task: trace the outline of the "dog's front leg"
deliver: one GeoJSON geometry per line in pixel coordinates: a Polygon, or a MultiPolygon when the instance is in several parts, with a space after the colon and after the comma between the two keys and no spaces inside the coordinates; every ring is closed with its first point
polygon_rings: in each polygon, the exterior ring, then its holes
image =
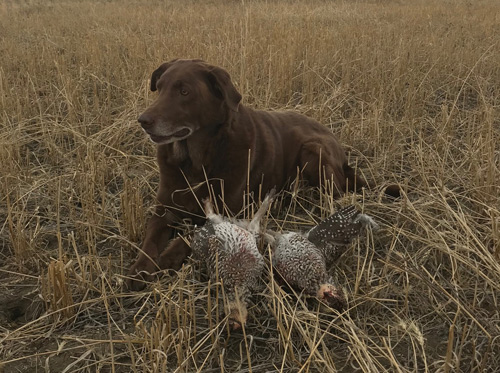
{"type": "Polygon", "coordinates": [[[172,224],[175,218],[171,212],[163,206],[157,206],[154,214],[149,220],[147,225],[146,234],[139,256],[128,272],[127,284],[130,289],[135,290],[140,290],[145,287],[147,281],[151,281],[153,274],[161,269],[158,263],[160,253],[166,246],[173,234],[172,224]]]}

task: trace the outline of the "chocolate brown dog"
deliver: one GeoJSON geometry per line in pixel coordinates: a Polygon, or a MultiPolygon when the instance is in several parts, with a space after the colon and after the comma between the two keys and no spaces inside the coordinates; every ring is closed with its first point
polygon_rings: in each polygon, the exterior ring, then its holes
{"type": "Polygon", "coordinates": [[[128,284],[134,289],[139,289],[144,285],[141,279],[149,279],[149,275],[159,269],[179,269],[191,250],[180,238],[172,240],[167,248],[161,253],[173,237],[175,223],[190,217],[193,223],[201,224],[205,221],[200,202],[209,195],[209,187],[218,199],[220,209],[223,200],[225,207],[235,214],[243,207],[244,193],[248,190],[256,195],[264,195],[275,186],[279,190],[296,178],[298,170],[311,187],[320,185],[320,168],[328,180],[333,181],[336,193],[368,186],[367,182],[356,174],[348,164],[343,148],[329,129],[312,119],[294,112],[274,112],[254,110],[239,103],[242,97],[231,81],[230,75],[222,68],[210,65],[200,60],[174,60],[163,64],[152,73],[150,90],[159,92],[157,99],[138,119],[145,132],[157,146],[157,159],[160,171],[160,182],[157,197],[158,205],[155,213],[148,222],[146,234],[139,257],[129,272],[131,279],[128,284]]]}

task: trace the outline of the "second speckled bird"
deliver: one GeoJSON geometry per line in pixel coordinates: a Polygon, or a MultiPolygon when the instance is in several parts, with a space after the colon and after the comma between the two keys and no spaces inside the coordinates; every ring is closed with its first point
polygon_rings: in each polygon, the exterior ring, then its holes
{"type": "Polygon", "coordinates": [[[341,311],[347,306],[345,297],[340,286],[336,285],[327,270],[327,266],[343,252],[352,239],[358,236],[363,228],[369,226],[378,230],[378,226],[369,215],[362,214],[353,206],[347,206],[321,222],[305,234],[290,232],[282,234],[268,234],[267,238],[273,243],[273,266],[283,280],[291,286],[310,296],[314,296],[331,307],[341,311]]]}

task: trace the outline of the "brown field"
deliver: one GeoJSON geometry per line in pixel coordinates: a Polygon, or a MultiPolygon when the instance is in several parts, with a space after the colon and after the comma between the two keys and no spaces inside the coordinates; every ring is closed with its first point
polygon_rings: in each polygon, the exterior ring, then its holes
{"type": "Polygon", "coordinates": [[[0,373],[23,372],[499,372],[500,362],[500,4],[499,0],[330,1],[149,1],[143,0],[79,1],[6,0],[0,4],[0,373]],[[242,94],[244,103],[259,108],[296,110],[318,119],[340,137],[350,155],[351,163],[382,187],[333,201],[329,194],[311,190],[284,192],[272,208],[268,228],[305,229],[340,206],[353,202],[380,222],[382,230],[355,241],[332,270],[348,295],[349,308],[343,315],[319,307],[300,296],[287,294],[266,274],[263,292],[255,295],[245,331],[229,334],[223,310],[223,298],[220,283],[207,284],[207,277],[198,262],[190,259],[180,272],[166,274],[142,292],[132,293],[122,287],[127,269],[138,252],[158,181],[154,147],[143,134],[135,118],[156,96],[147,90],[150,73],[162,62],[176,57],[200,58],[228,69],[242,94]],[[404,187],[404,197],[392,202],[383,198],[382,186],[396,181],[404,187]]]}

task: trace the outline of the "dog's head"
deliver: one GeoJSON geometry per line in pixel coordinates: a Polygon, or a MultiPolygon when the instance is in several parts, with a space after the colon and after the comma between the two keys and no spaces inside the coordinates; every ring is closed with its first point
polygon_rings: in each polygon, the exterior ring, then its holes
{"type": "Polygon", "coordinates": [[[138,119],[141,125],[152,141],[158,144],[166,144],[185,139],[202,128],[222,124],[227,120],[229,111],[237,112],[241,96],[232,83],[230,76],[224,69],[210,65],[201,60],[174,60],[163,64],[151,74],[151,90],[159,93],[155,102],[142,113],[138,119]]]}

